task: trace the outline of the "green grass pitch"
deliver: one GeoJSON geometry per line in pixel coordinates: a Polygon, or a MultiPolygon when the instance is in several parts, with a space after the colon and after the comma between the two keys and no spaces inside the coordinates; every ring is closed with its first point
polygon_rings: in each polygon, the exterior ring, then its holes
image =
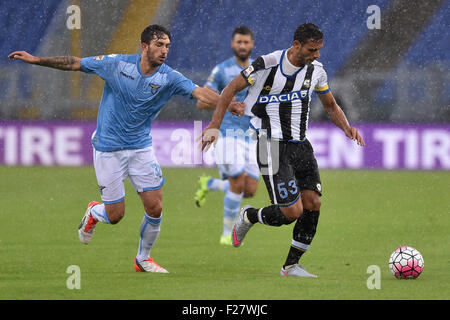
{"type": "MultiPolygon", "coordinates": [[[[170,274],[147,274],[134,272],[133,261],[138,245],[138,230],[143,214],[143,209],[138,196],[127,180],[126,211],[124,219],[116,225],[99,224],[89,246],[78,241],[77,229],[88,201],[100,199],[93,168],[0,167],[0,299],[145,299],[152,300],[209,299],[292,300],[309,299],[450,299],[449,273],[450,269],[450,202],[449,198],[450,172],[388,171],[321,171],[324,192],[317,234],[309,250],[300,261],[308,270],[319,275],[318,279],[285,278],[278,275],[289,249],[293,225],[276,228],[257,225],[249,232],[241,248],[220,246],[219,239],[222,227],[222,209],[223,193],[209,193],[205,206],[199,209],[194,206],[193,195],[197,186],[197,177],[202,174],[218,175],[216,169],[162,169],[166,178],[163,200],[163,220],[159,239],[151,253],[157,262],[169,270],[170,274]],[[388,266],[388,257],[400,245],[410,245],[422,253],[425,263],[424,273],[416,280],[398,280],[391,275],[388,266]],[[67,280],[71,275],[65,271],[73,264],[80,268],[80,289],[68,289],[67,280]],[[380,289],[368,289],[367,280],[371,275],[366,269],[372,265],[380,266],[380,289]]],[[[243,201],[259,208],[269,203],[267,192],[261,179],[256,197],[243,201]]]]}

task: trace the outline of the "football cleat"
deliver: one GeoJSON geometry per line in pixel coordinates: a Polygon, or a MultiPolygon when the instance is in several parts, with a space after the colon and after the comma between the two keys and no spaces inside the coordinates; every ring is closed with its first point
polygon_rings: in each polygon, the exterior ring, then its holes
{"type": "Polygon", "coordinates": [[[134,267],[136,272],[142,272],[163,273],[169,273],[167,270],[160,266],[151,258],[138,262],[136,258],[134,260],[134,267]]]}
{"type": "Polygon", "coordinates": [[[282,267],[280,274],[282,276],[288,276],[307,277],[312,277],[317,278],[318,276],[314,274],[312,274],[306,271],[306,269],[302,266],[298,264],[293,264],[295,265],[285,266],[287,267],[282,267]]]}
{"type": "Polygon", "coordinates": [[[220,244],[225,245],[231,246],[232,244],[232,238],[231,234],[226,234],[228,235],[222,235],[220,239],[220,244]]]}
{"type": "Polygon", "coordinates": [[[91,239],[96,225],[98,221],[91,215],[90,211],[93,206],[100,204],[100,203],[95,201],[91,201],[88,205],[88,206],[83,217],[78,229],[79,238],[82,243],[88,244],[91,239]]]}
{"type": "Polygon", "coordinates": [[[248,205],[246,205],[241,209],[239,217],[235,224],[233,228],[232,235],[232,243],[234,247],[239,247],[247,233],[253,225],[253,224],[249,222],[247,217],[246,216],[246,211],[248,208],[252,208],[252,206],[248,205]]]}
{"type": "Polygon", "coordinates": [[[205,204],[206,200],[206,196],[209,190],[208,191],[207,184],[208,182],[211,178],[211,176],[201,176],[198,181],[199,187],[196,192],[194,197],[197,207],[201,207],[205,204]]]}

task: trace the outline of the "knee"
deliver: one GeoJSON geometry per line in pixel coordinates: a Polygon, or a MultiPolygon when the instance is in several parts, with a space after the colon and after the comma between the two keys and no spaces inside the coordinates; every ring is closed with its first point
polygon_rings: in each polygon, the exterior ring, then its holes
{"type": "Polygon", "coordinates": [[[162,210],[162,202],[160,201],[155,201],[150,205],[145,207],[145,208],[147,215],[153,218],[158,218],[161,216],[162,210]]]}
{"type": "Polygon", "coordinates": [[[246,177],[246,180],[244,192],[244,197],[246,198],[250,198],[254,196],[257,190],[258,184],[257,180],[253,178],[246,177]]]}
{"type": "Polygon", "coordinates": [[[256,188],[246,188],[244,191],[244,195],[242,195],[246,198],[250,198],[254,196],[256,192],[256,188]]]}
{"type": "Polygon", "coordinates": [[[315,196],[313,200],[312,201],[312,210],[317,211],[319,211],[321,206],[321,199],[318,195],[316,198],[315,196]]]}
{"type": "Polygon", "coordinates": [[[244,197],[246,192],[245,188],[245,184],[239,181],[230,181],[230,185],[229,190],[232,192],[237,194],[244,193],[244,197]]]}
{"type": "Polygon", "coordinates": [[[124,217],[125,209],[124,207],[112,207],[114,208],[110,208],[106,209],[105,207],[106,213],[107,211],[108,218],[111,224],[116,224],[124,217]]]}
{"type": "Polygon", "coordinates": [[[319,195],[310,197],[304,199],[303,204],[304,208],[310,210],[315,211],[319,211],[321,206],[321,199],[319,195]]]}

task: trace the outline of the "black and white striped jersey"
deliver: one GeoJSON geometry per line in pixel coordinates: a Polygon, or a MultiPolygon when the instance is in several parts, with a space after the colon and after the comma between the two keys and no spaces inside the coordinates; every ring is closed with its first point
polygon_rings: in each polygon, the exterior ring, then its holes
{"type": "Polygon", "coordinates": [[[301,141],[305,140],[309,117],[309,104],[313,90],[320,94],[329,92],[327,76],[322,64],[316,61],[299,69],[294,73],[290,75],[283,71],[283,60],[288,49],[276,51],[258,58],[246,69],[241,72],[242,76],[246,79],[249,85],[248,94],[245,100],[245,114],[251,116],[251,125],[257,129],[265,129],[271,139],[301,141]]]}

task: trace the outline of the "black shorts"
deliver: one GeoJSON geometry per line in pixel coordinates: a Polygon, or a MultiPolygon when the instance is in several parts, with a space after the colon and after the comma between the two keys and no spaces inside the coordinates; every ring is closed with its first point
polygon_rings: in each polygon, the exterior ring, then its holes
{"type": "Polygon", "coordinates": [[[299,142],[295,142],[271,140],[263,136],[258,138],[257,153],[258,164],[271,200],[273,204],[277,204],[281,206],[289,206],[295,203],[299,199],[302,190],[313,190],[322,196],[322,187],[317,162],[315,158],[313,149],[309,141],[299,142]]]}

